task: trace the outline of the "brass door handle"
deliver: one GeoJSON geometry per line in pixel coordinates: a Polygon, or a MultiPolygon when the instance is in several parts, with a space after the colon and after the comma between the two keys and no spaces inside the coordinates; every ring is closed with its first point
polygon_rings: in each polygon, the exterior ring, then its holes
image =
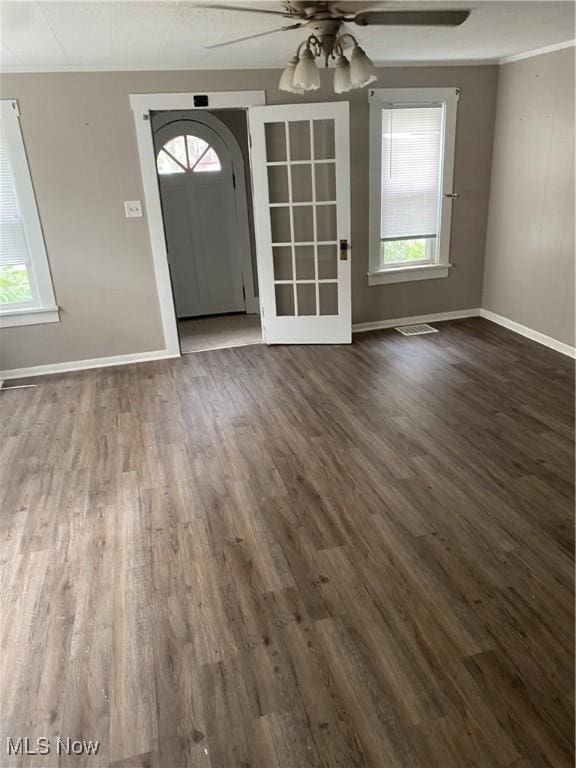
{"type": "Polygon", "coordinates": [[[340,260],[348,260],[349,245],[347,239],[341,239],[340,242],[340,260]]]}

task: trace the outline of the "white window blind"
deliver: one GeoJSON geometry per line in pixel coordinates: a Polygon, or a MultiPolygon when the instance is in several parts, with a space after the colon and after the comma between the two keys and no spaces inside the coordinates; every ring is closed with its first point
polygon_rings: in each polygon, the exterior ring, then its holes
{"type": "Polygon", "coordinates": [[[0,265],[29,264],[30,258],[22,219],[19,208],[14,179],[8,154],[8,148],[4,131],[0,131],[0,265]]]}
{"type": "Polygon", "coordinates": [[[443,106],[408,107],[396,106],[382,109],[382,165],[381,188],[381,240],[435,237],[438,233],[442,156],[443,106]]]}

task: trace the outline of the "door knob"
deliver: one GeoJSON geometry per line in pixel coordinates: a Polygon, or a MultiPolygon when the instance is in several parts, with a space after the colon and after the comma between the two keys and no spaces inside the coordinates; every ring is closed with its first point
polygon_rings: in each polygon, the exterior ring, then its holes
{"type": "Polygon", "coordinates": [[[340,260],[344,260],[342,261],[348,260],[348,255],[349,247],[348,240],[346,239],[341,239],[340,242],[340,260]]]}

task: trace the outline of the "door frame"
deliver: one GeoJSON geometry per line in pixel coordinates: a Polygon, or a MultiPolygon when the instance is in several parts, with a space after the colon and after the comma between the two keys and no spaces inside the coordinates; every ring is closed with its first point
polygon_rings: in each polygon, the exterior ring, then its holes
{"type": "Polygon", "coordinates": [[[264,106],[266,102],[265,91],[237,91],[235,92],[157,93],[130,94],[130,103],[134,117],[138,150],[148,225],[166,352],[173,356],[181,356],[175,305],[172,290],[164,232],[159,186],[156,171],[156,160],[150,116],[150,111],[166,111],[226,109],[247,109],[252,106],[264,106]],[[204,102],[202,106],[195,104],[196,99],[204,102]]]}

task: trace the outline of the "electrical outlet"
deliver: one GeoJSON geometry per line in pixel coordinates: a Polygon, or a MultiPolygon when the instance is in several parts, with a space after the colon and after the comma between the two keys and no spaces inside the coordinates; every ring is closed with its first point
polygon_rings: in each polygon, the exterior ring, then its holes
{"type": "Polygon", "coordinates": [[[141,201],[136,200],[136,201],[124,201],[125,214],[126,218],[139,217],[143,217],[142,206],[141,201]]]}

